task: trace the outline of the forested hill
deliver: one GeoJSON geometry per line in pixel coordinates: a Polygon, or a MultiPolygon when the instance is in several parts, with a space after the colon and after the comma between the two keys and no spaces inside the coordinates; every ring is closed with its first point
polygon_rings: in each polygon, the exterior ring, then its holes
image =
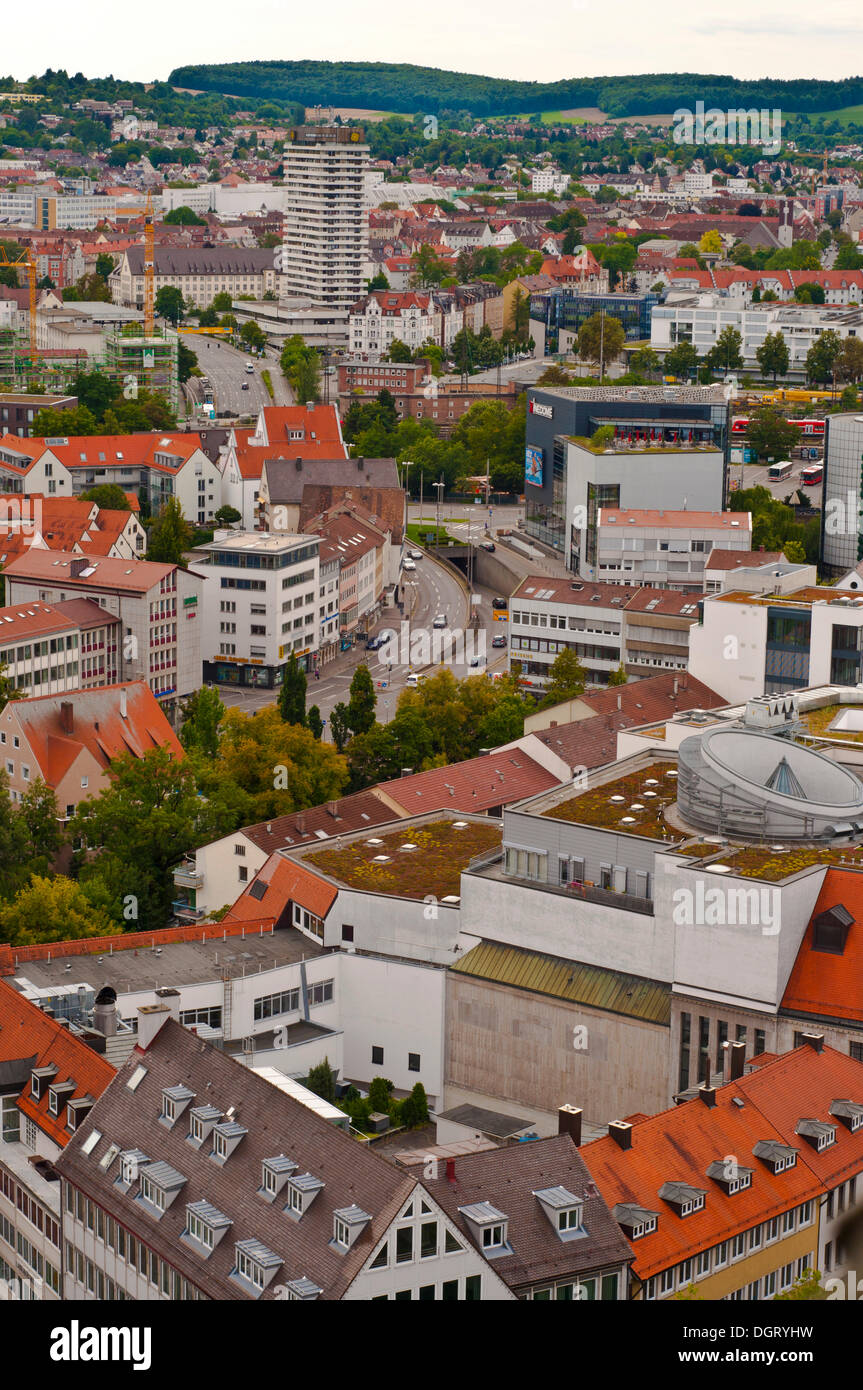
{"type": "Polygon", "coordinates": [[[550,83],[522,82],[415,66],[364,62],[264,61],[178,67],[168,80],[177,86],[243,97],[294,101],[305,105],[330,104],[413,114],[439,114],[443,111],[468,111],[477,116],[525,113],[595,106],[613,116],[671,113],[678,107],[694,108],[696,100],[726,110],[732,108],[780,108],[783,112],[817,113],[863,103],[863,77],[831,81],[812,79],[743,81],[724,76],[696,74],[669,74],[573,79],[550,83]]]}

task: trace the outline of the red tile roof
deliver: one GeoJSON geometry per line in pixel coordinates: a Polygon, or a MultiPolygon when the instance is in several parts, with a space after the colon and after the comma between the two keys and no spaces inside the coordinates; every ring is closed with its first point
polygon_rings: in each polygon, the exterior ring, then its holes
{"type": "Polygon", "coordinates": [[[85,569],[92,569],[94,573],[71,576],[70,568],[73,561],[82,561],[82,556],[62,551],[31,549],[5,568],[5,574],[14,579],[45,581],[83,589],[104,590],[145,593],[176,569],[176,565],[139,560],[97,556],[86,557],[85,569]]]}
{"type": "Polygon", "coordinates": [[[165,747],[177,758],[184,758],[183,750],[154,695],[141,681],[28,698],[10,703],[4,712],[4,720],[16,724],[28,742],[42,777],[50,786],[55,787],[85,747],[103,770],[112,758],[128,752],[139,758],[154,747],[165,747]],[[65,704],[72,706],[73,733],[64,733],[61,721],[61,706],[65,704]],[[121,715],[121,694],[125,690],[127,717],[121,715]]]}
{"type": "Polygon", "coordinates": [[[612,1210],[618,1204],[633,1204],[658,1214],[657,1231],[631,1242],[636,1258],[634,1270],[643,1279],[820,1194],[863,1168],[863,1130],[853,1134],[840,1122],[836,1122],[836,1143],[819,1153],[794,1131],[802,1118],[830,1121],[830,1105],[840,1098],[863,1104],[863,1064],[826,1046],[821,1053],[803,1046],[718,1089],[714,1108],[696,1098],[641,1121],[632,1131],[632,1148],[623,1151],[610,1135],[583,1146],[582,1154],[602,1196],[612,1210]],[[752,1185],[730,1196],[705,1172],[710,1164],[732,1153],[741,1166],[752,1169],[752,1185]],[[682,1182],[707,1192],[704,1208],[682,1218],[658,1193],[665,1182],[682,1182]],[[798,1150],[795,1166],[776,1175],[752,1152],[754,1144],[770,1139],[798,1150]]]}
{"type": "MultiPolygon", "coordinates": [[[[0,980],[0,1062],[29,1061],[32,1068],[57,1066],[53,1081],[75,1080],[75,1090],[68,1094],[67,1101],[87,1096],[98,1099],[114,1077],[116,1071],[103,1057],[56,1021],[48,1016],[4,981],[0,980]]],[[[65,1126],[65,1104],[59,1117],[50,1115],[48,1086],[44,1086],[41,1101],[31,1099],[29,1079],[19,1098],[18,1108],[61,1148],[69,1141],[70,1133],[65,1126]]]]}
{"type": "Polygon", "coordinates": [[[337,888],[292,860],[286,859],[277,852],[272,854],[223,919],[224,923],[272,921],[276,925],[290,903],[296,902],[318,917],[324,919],[337,898],[337,888]]]}
{"type": "Polygon", "coordinates": [[[374,790],[403,809],[406,815],[449,809],[461,812],[482,813],[498,806],[512,803],[560,785],[559,779],[516,746],[462,762],[377,784],[374,790]]]}
{"type": "Polygon", "coordinates": [[[821,1018],[852,1020],[863,1023],[863,873],[828,867],[811,919],[800,947],[780,1005],[783,1012],[812,1015],[821,1018]],[[841,955],[814,950],[814,920],[822,913],[840,904],[854,917],[841,955]]]}
{"type": "Polygon", "coordinates": [[[705,566],[706,571],[714,570],[727,571],[742,567],[751,567],[787,561],[783,551],[749,550],[729,550],[721,548],[713,548],[705,566]]]}

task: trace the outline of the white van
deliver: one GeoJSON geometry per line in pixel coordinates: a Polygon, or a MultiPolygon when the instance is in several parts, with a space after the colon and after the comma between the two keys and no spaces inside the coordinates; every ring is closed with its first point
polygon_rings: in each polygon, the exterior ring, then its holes
{"type": "Polygon", "coordinates": [[[254,364],[250,361],[245,362],[245,373],[250,374],[254,372],[254,364]]]}

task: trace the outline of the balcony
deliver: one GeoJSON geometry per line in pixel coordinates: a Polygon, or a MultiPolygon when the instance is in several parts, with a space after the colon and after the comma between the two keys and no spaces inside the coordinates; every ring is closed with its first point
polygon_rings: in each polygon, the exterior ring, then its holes
{"type": "Polygon", "coordinates": [[[176,887],[195,890],[202,889],[204,880],[202,874],[198,872],[194,864],[187,863],[177,867],[172,875],[176,887]]]}
{"type": "Polygon", "coordinates": [[[175,916],[182,921],[189,922],[196,922],[202,920],[205,915],[204,911],[191,907],[188,901],[178,900],[171,903],[172,909],[175,916]]]}

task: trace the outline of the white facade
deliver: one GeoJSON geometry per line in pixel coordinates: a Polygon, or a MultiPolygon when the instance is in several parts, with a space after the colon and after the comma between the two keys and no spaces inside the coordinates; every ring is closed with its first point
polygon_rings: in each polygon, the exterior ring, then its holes
{"type": "Polygon", "coordinates": [[[429,340],[437,340],[435,320],[436,316],[431,295],[411,293],[403,295],[376,292],[354,308],[349,317],[349,345],[353,353],[385,354],[393,341],[398,339],[412,349],[418,348],[429,340]]]}
{"type": "Polygon", "coordinates": [[[792,594],[773,598],[743,595],[705,597],[702,622],[694,624],[690,632],[689,672],[732,703],[789,689],[831,684],[854,685],[861,679],[860,646],[863,635],[863,598],[824,589],[825,598],[813,600],[808,590],[798,599],[792,594]]]}
{"type": "MultiPolygon", "coordinates": [[[[584,666],[589,680],[605,683],[610,673],[619,667],[623,658],[623,597],[594,603],[576,602],[577,595],[573,594],[571,602],[563,595],[546,599],[516,594],[511,601],[508,625],[508,648],[510,671],[517,662],[531,684],[545,685],[551,666],[561,651],[574,650],[584,666]]],[[[537,593],[544,592],[539,584],[537,593]]]]}
{"type": "Polygon", "coordinates": [[[202,654],[205,661],[249,663],[279,670],[294,652],[307,655],[318,650],[319,628],[319,538],[314,535],[295,536],[266,532],[216,531],[213,542],[201,548],[205,556],[198,563],[204,580],[202,654]]]}
{"type": "Polygon", "coordinates": [[[307,297],[315,303],[348,309],[363,293],[363,267],[368,254],[368,217],[364,201],[365,175],[368,167],[369,147],[355,138],[359,133],[310,127],[296,132],[297,139],[285,144],[283,155],[285,203],[282,298],[307,297]]]}
{"type": "MultiPolygon", "coordinates": [[[[702,357],[712,347],[725,327],[735,328],[742,337],[741,352],[745,368],[759,370],[755,353],[769,334],[781,333],[789,352],[789,372],[805,370],[805,356],[823,331],[830,328],[842,338],[863,336],[863,313],[853,309],[861,300],[860,286],[850,280],[845,290],[828,289],[826,293],[829,303],[823,306],[793,306],[776,303],[750,305],[752,287],[746,280],[731,286],[728,296],[709,293],[687,298],[687,302],[654,307],[651,319],[651,345],[658,353],[665,353],[680,342],[690,342],[702,357]]],[[[798,272],[803,283],[806,272],[798,272]]]]}
{"type": "Polygon", "coordinates": [[[633,518],[626,510],[605,508],[598,513],[596,566],[582,565],[582,572],[591,579],[668,588],[686,592],[702,592],[705,566],[713,548],[747,551],[751,546],[751,513],[722,513],[708,518],[702,513],[640,511],[633,518]]]}

